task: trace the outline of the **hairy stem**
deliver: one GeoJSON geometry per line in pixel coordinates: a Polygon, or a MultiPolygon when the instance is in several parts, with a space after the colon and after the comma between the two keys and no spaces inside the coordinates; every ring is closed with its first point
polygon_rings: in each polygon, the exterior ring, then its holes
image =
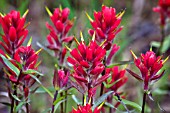
{"type": "Polygon", "coordinates": [[[56,99],[58,94],[58,90],[55,91],[57,92],[55,92],[53,101],[52,105],[52,109],[51,113],[54,113],[54,106],[55,108],[54,103],[56,99]]]}
{"type": "MultiPolygon", "coordinates": [[[[11,113],[14,113],[15,100],[14,96],[13,98],[12,96],[11,105],[11,113]]],[[[14,95],[18,96],[17,95],[17,85],[15,83],[14,88],[13,96],[14,95]]]]}
{"type": "Polygon", "coordinates": [[[145,109],[146,97],[147,93],[145,91],[143,95],[143,100],[142,109],[141,113],[144,113],[145,109]]]}
{"type": "MultiPolygon", "coordinates": [[[[62,101],[61,106],[61,113],[64,113],[64,105],[62,101]]],[[[61,98],[63,96],[63,92],[61,92],[61,98]]]]}

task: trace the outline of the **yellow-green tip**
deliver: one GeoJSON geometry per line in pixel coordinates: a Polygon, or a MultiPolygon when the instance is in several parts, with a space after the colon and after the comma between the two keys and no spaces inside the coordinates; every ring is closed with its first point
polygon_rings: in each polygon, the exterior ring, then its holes
{"type": "Polygon", "coordinates": [[[50,17],[53,15],[47,6],[45,6],[45,8],[50,17]]]}
{"type": "Polygon", "coordinates": [[[84,40],[82,31],[80,31],[80,33],[81,41],[84,42],[84,40]]]}
{"type": "Polygon", "coordinates": [[[137,57],[133,51],[131,49],[130,51],[131,53],[134,58],[137,59],[137,57]]]}
{"type": "Polygon", "coordinates": [[[124,10],[117,14],[116,16],[117,18],[121,18],[124,14],[126,9],[124,9],[124,10]]]}
{"type": "Polygon", "coordinates": [[[74,37],[74,39],[78,46],[80,44],[76,37],[74,37]]]}
{"type": "Polygon", "coordinates": [[[71,53],[72,50],[66,45],[65,44],[66,49],[70,51],[71,53]]]}
{"type": "Polygon", "coordinates": [[[36,54],[39,54],[42,50],[42,48],[40,48],[37,52],[36,50],[36,54]]]}
{"type": "Polygon", "coordinates": [[[163,64],[169,59],[169,55],[162,63],[163,64]]]}
{"type": "Polygon", "coordinates": [[[86,15],[90,21],[91,23],[93,20],[86,11],[85,13],[86,15]]]}
{"type": "Polygon", "coordinates": [[[27,9],[23,15],[22,17],[25,18],[29,11],[29,9],[27,9]]]}

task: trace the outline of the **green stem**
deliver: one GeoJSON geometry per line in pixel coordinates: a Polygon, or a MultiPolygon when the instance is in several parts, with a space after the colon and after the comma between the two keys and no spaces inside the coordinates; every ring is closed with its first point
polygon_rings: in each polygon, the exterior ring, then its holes
{"type": "Polygon", "coordinates": [[[55,91],[57,92],[55,92],[53,101],[52,105],[52,109],[51,113],[54,113],[54,106],[55,108],[54,103],[57,98],[58,92],[58,90],[55,91]]]}
{"type": "MultiPolygon", "coordinates": [[[[11,107],[11,113],[14,113],[15,100],[14,96],[13,98],[12,96],[11,107]]],[[[17,87],[15,83],[14,88],[13,96],[14,95],[18,96],[17,95],[17,87]]]]}
{"type": "MultiPolygon", "coordinates": [[[[61,106],[61,113],[64,113],[64,105],[62,101],[61,106]]],[[[63,92],[61,92],[61,98],[63,96],[63,92]]]]}
{"type": "Polygon", "coordinates": [[[142,109],[141,113],[144,113],[145,109],[146,97],[147,93],[145,91],[143,95],[143,100],[142,109]]]}

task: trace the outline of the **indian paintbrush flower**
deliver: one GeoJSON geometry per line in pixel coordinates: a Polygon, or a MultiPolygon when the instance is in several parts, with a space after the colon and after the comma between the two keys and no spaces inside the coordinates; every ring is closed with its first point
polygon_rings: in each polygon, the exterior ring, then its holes
{"type": "MultiPolygon", "coordinates": [[[[37,66],[36,63],[37,65],[38,55],[39,51],[35,52],[31,47],[32,46],[25,46],[27,47],[22,46],[20,47],[16,50],[16,51],[14,55],[14,57],[12,60],[10,57],[9,61],[19,70],[20,70],[20,71],[19,75],[16,75],[12,69],[6,65],[5,66],[7,69],[7,74],[10,80],[14,83],[19,84],[19,82],[22,82],[28,85],[29,85],[30,80],[31,78],[29,74],[27,74],[27,71],[31,69],[32,70],[37,70],[37,66]]],[[[33,73],[29,73],[33,75],[35,74],[33,73]]]]}
{"type": "Polygon", "coordinates": [[[73,20],[69,20],[68,18],[70,11],[68,8],[60,9],[62,8],[57,8],[55,9],[53,14],[51,13],[47,7],[46,8],[46,9],[48,13],[53,24],[53,26],[51,26],[47,21],[46,26],[49,29],[50,33],[47,37],[47,40],[49,44],[47,47],[52,50],[59,51],[60,51],[62,47],[62,43],[64,42],[67,43],[71,41],[72,41],[73,37],[74,36],[67,36],[67,35],[69,31],[73,25],[73,20]]]}
{"type": "Polygon", "coordinates": [[[13,55],[16,49],[20,47],[24,41],[28,33],[28,30],[25,28],[29,25],[27,23],[25,26],[25,23],[26,19],[25,21],[26,14],[28,13],[28,9],[22,17],[20,16],[20,12],[13,10],[11,12],[5,15],[0,14],[0,23],[2,27],[4,34],[0,34],[2,38],[3,42],[0,41],[0,43],[6,51],[8,54],[13,55]]]}
{"type": "Polygon", "coordinates": [[[158,5],[157,7],[153,8],[153,11],[160,13],[161,24],[163,27],[166,23],[166,20],[169,16],[170,18],[170,0],[159,0],[158,5]]]}
{"type": "Polygon", "coordinates": [[[90,101],[89,103],[85,104],[87,105],[81,106],[79,104],[77,109],[73,108],[73,110],[69,113],[100,113],[101,111],[101,109],[104,103],[103,103],[99,106],[94,109],[94,111],[92,111],[92,106],[90,105],[90,101]]]}
{"type": "Polygon", "coordinates": [[[156,56],[156,54],[152,51],[148,51],[144,54],[141,54],[140,58],[137,58],[135,54],[134,54],[132,50],[131,52],[134,58],[134,62],[137,67],[138,67],[140,71],[142,76],[140,76],[132,71],[128,69],[126,69],[129,73],[137,79],[141,81],[143,81],[144,85],[144,90],[147,91],[148,91],[150,82],[152,81],[156,81],[160,79],[163,75],[165,70],[160,74],[158,74],[158,70],[159,72],[163,66],[163,65],[169,57],[168,57],[164,60],[163,61],[162,56],[156,56]]]}
{"type": "Polygon", "coordinates": [[[105,45],[105,49],[108,50],[111,48],[112,42],[116,35],[121,31],[123,27],[121,26],[119,29],[118,27],[121,21],[121,18],[124,13],[124,11],[116,15],[116,9],[111,7],[108,7],[103,5],[102,8],[102,10],[98,12],[94,12],[94,20],[92,20],[90,16],[86,13],[88,17],[93,28],[88,31],[91,36],[95,33],[96,33],[96,40],[100,43],[104,41],[105,40],[106,40],[105,45]]]}
{"type": "Polygon", "coordinates": [[[62,88],[67,85],[68,81],[68,78],[70,74],[68,71],[58,70],[54,70],[54,75],[53,82],[53,86],[58,89],[58,88],[62,88]]]}
{"type": "Polygon", "coordinates": [[[80,93],[84,93],[90,91],[88,90],[93,90],[90,88],[93,88],[99,85],[106,79],[110,76],[109,75],[105,75],[101,76],[100,75],[103,71],[105,68],[104,64],[103,63],[103,58],[104,58],[106,54],[106,50],[104,48],[103,50],[103,45],[98,45],[94,39],[94,36],[93,39],[89,42],[88,47],[85,43],[83,39],[84,38],[80,38],[83,40],[80,42],[79,43],[75,37],[75,39],[77,43],[77,48],[72,49],[74,50],[69,49],[72,57],[68,57],[67,60],[71,65],[73,65],[74,70],[72,75],[73,77],[76,81],[79,87],[80,86],[82,89],[84,91],[80,93]]]}

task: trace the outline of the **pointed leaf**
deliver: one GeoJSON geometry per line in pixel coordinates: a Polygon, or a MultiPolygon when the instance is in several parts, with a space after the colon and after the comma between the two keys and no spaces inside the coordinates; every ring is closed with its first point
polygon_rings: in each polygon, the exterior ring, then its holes
{"type": "Polygon", "coordinates": [[[125,70],[130,73],[132,76],[141,81],[143,80],[141,77],[132,71],[128,69],[125,70]]]}
{"type": "Polygon", "coordinates": [[[74,100],[77,105],[82,105],[82,101],[75,96],[77,95],[72,95],[72,99],[74,100]]]}
{"type": "Polygon", "coordinates": [[[40,80],[34,75],[30,74],[30,75],[35,81],[36,79],[36,83],[37,81],[40,85],[41,84],[40,80]]]}
{"type": "Polygon", "coordinates": [[[127,105],[131,106],[135,108],[139,111],[143,110],[142,109],[142,107],[136,103],[128,100],[122,99],[123,103],[127,105]]]}
{"type": "Polygon", "coordinates": [[[96,102],[95,100],[93,107],[92,105],[92,110],[93,110],[103,102],[105,101],[107,97],[113,93],[114,93],[114,91],[110,91],[104,94],[100,97],[96,99],[96,102]]]}
{"type": "Polygon", "coordinates": [[[20,70],[15,66],[6,58],[5,59],[5,55],[4,57],[1,53],[0,56],[7,67],[11,69],[18,77],[20,73],[20,70]]]}
{"type": "Polygon", "coordinates": [[[22,101],[24,102],[20,102],[17,106],[16,105],[15,112],[18,112],[26,102],[22,101]]]}
{"type": "Polygon", "coordinates": [[[11,94],[11,95],[15,100],[20,101],[22,101],[15,95],[11,94]]]}
{"type": "Polygon", "coordinates": [[[23,71],[23,74],[34,74],[34,73],[39,75],[42,76],[43,76],[43,74],[37,71],[32,69],[27,69],[29,70],[23,71]]]}
{"type": "Polygon", "coordinates": [[[107,67],[107,68],[111,68],[115,66],[125,65],[135,63],[132,61],[122,61],[115,63],[108,66],[107,67]]]}

